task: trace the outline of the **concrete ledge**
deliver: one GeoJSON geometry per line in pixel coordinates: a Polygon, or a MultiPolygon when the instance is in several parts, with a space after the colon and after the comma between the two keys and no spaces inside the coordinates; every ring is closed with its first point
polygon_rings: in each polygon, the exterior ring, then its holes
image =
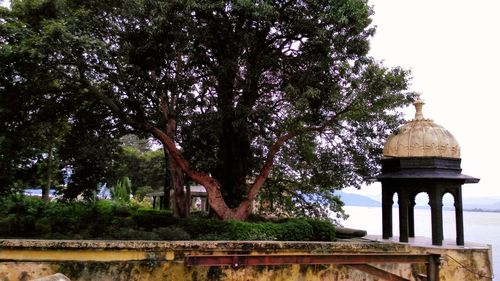
{"type": "Polygon", "coordinates": [[[292,251],[316,251],[349,252],[354,250],[365,252],[407,252],[410,250],[408,245],[393,243],[380,242],[364,239],[358,239],[345,241],[331,242],[260,241],[157,241],[135,240],[128,241],[124,240],[41,240],[19,239],[4,239],[0,241],[0,250],[5,249],[27,248],[36,249],[83,249],[130,250],[134,249],[147,250],[178,250],[201,251],[210,251],[214,250],[223,251],[247,250],[248,251],[275,251],[279,250],[292,251]]]}
{"type": "Polygon", "coordinates": [[[331,280],[345,281],[350,280],[364,280],[369,281],[380,280],[368,272],[375,271],[409,280],[416,280],[414,276],[426,273],[426,265],[408,261],[400,263],[411,256],[439,255],[442,259],[439,271],[439,280],[478,280],[474,274],[478,272],[482,276],[491,276],[491,249],[487,247],[429,247],[389,241],[380,241],[358,238],[334,242],[287,242],[265,241],[119,241],[97,240],[38,240],[6,239],[0,240],[0,280],[7,281],[30,280],[61,272],[73,281],[94,280],[112,281],[141,280],[184,280],[188,281],[203,280],[237,281],[300,280],[322,281],[331,280]],[[249,265],[240,267],[221,265],[202,266],[196,263],[197,256],[207,259],[228,258],[247,259],[249,265]],[[349,256],[371,270],[363,270],[363,267],[353,267],[338,261],[349,256]],[[253,265],[248,261],[262,258],[266,263],[253,265]],[[311,259],[321,259],[321,264],[306,264],[311,259]],[[391,256],[396,260],[392,263],[384,258],[391,256]],[[383,256],[384,260],[376,260],[373,256],[383,256]],[[269,262],[285,260],[278,264],[269,262]],[[295,259],[302,262],[289,262],[295,259]]]}

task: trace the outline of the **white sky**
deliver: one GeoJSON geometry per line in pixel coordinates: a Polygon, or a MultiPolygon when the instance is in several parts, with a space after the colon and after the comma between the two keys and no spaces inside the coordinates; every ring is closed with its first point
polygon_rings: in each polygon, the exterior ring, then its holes
{"type": "MultiPolygon", "coordinates": [[[[377,33],[371,41],[371,55],[378,60],[383,60],[386,66],[400,66],[411,69],[413,78],[411,90],[421,92],[426,103],[424,107],[424,116],[433,120],[447,129],[455,136],[461,147],[463,173],[482,179],[478,184],[468,184],[463,186],[463,197],[500,197],[500,185],[498,184],[500,152],[497,146],[500,139],[498,114],[500,101],[499,91],[500,41],[500,0],[488,0],[467,1],[459,0],[370,0],[369,4],[374,6],[374,23],[377,27],[377,33]]],[[[380,194],[380,186],[377,182],[355,193],[373,195],[380,194]]],[[[408,119],[413,118],[414,112],[413,107],[406,109],[408,119]]],[[[354,192],[350,189],[346,192],[354,192]]]]}

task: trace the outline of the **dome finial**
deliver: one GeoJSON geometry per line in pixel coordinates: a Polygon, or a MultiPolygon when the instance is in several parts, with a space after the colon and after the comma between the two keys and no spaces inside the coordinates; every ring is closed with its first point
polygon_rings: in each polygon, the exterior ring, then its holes
{"type": "Polygon", "coordinates": [[[421,93],[417,93],[417,99],[414,103],[414,104],[416,111],[415,116],[415,120],[424,120],[424,118],[422,110],[423,106],[425,103],[421,97],[422,94],[421,93]]]}

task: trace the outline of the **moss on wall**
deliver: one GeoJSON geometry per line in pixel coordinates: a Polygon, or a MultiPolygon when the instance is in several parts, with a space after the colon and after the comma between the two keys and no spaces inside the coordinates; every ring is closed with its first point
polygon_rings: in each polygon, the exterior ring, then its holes
{"type": "MultiPolygon", "coordinates": [[[[233,254],[270,255],[366,253],[435,254],[441,255],[440,280],[444,281],[459,280],[481,280],[467,270],[471,269],[486,276],[491,276],[490,249],[482,247],[461,248],[429,247],[412,247],[407,244],[399,244],[364,241],[344,243],[308,243],[298,242],[294,243],[246,242],[179,242],[167,243],[163,242],[119,241],[28,241],[0,241],[0,281],[23,281],[50,275],[59,272],[64,274],[74,281],[92,280],[113,281],[137,280],[236,281],[266,281],[273,280],[277,281],[300,280],[316,281],[335,280],[378,280],[358,270],[343,265],[300,265],[246,266],[235,268],[228,266],[219,266],[207,267],[195,266],[189,267],[184,264],[184,258],[188,255],[216,255],[233,254]]],[[[415,281],[419,274],[425,274],[425,266],[405,264],[386,264],[373,266],[415,281]]]]}

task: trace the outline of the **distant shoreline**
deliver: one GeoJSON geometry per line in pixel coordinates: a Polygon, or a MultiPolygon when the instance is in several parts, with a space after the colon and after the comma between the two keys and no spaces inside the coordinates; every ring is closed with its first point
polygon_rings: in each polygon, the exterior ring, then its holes
{"type": "MultiPolygon", "coordinates": [[[[500,209],[492,209],[474,208],[466,208],[462,210],[465,212],[483,212],[496,213],[500,213],[500,209]]],[[[381,205],[371,205],[351,204],[347,204],[343,206],[363,207],[377,208],[381,208],[381,205]]],[[[414,208],[421,209],[430,209],[430,207],[424,206],[417,206],[414,208]]],[[[452,211],[454,211],[454,207],[444,207],[443,210],[452,211]]],[[[397,204],[392,207],[397,208],[397,204]]]]}
{"type": "Polygon", "coordinates": [[[493,210],[489,209],[473,208],[471,209],[465,209],[462,211],[467,212],[485,212],[500,213],[500,209],[495,209],[493,210]]]}

